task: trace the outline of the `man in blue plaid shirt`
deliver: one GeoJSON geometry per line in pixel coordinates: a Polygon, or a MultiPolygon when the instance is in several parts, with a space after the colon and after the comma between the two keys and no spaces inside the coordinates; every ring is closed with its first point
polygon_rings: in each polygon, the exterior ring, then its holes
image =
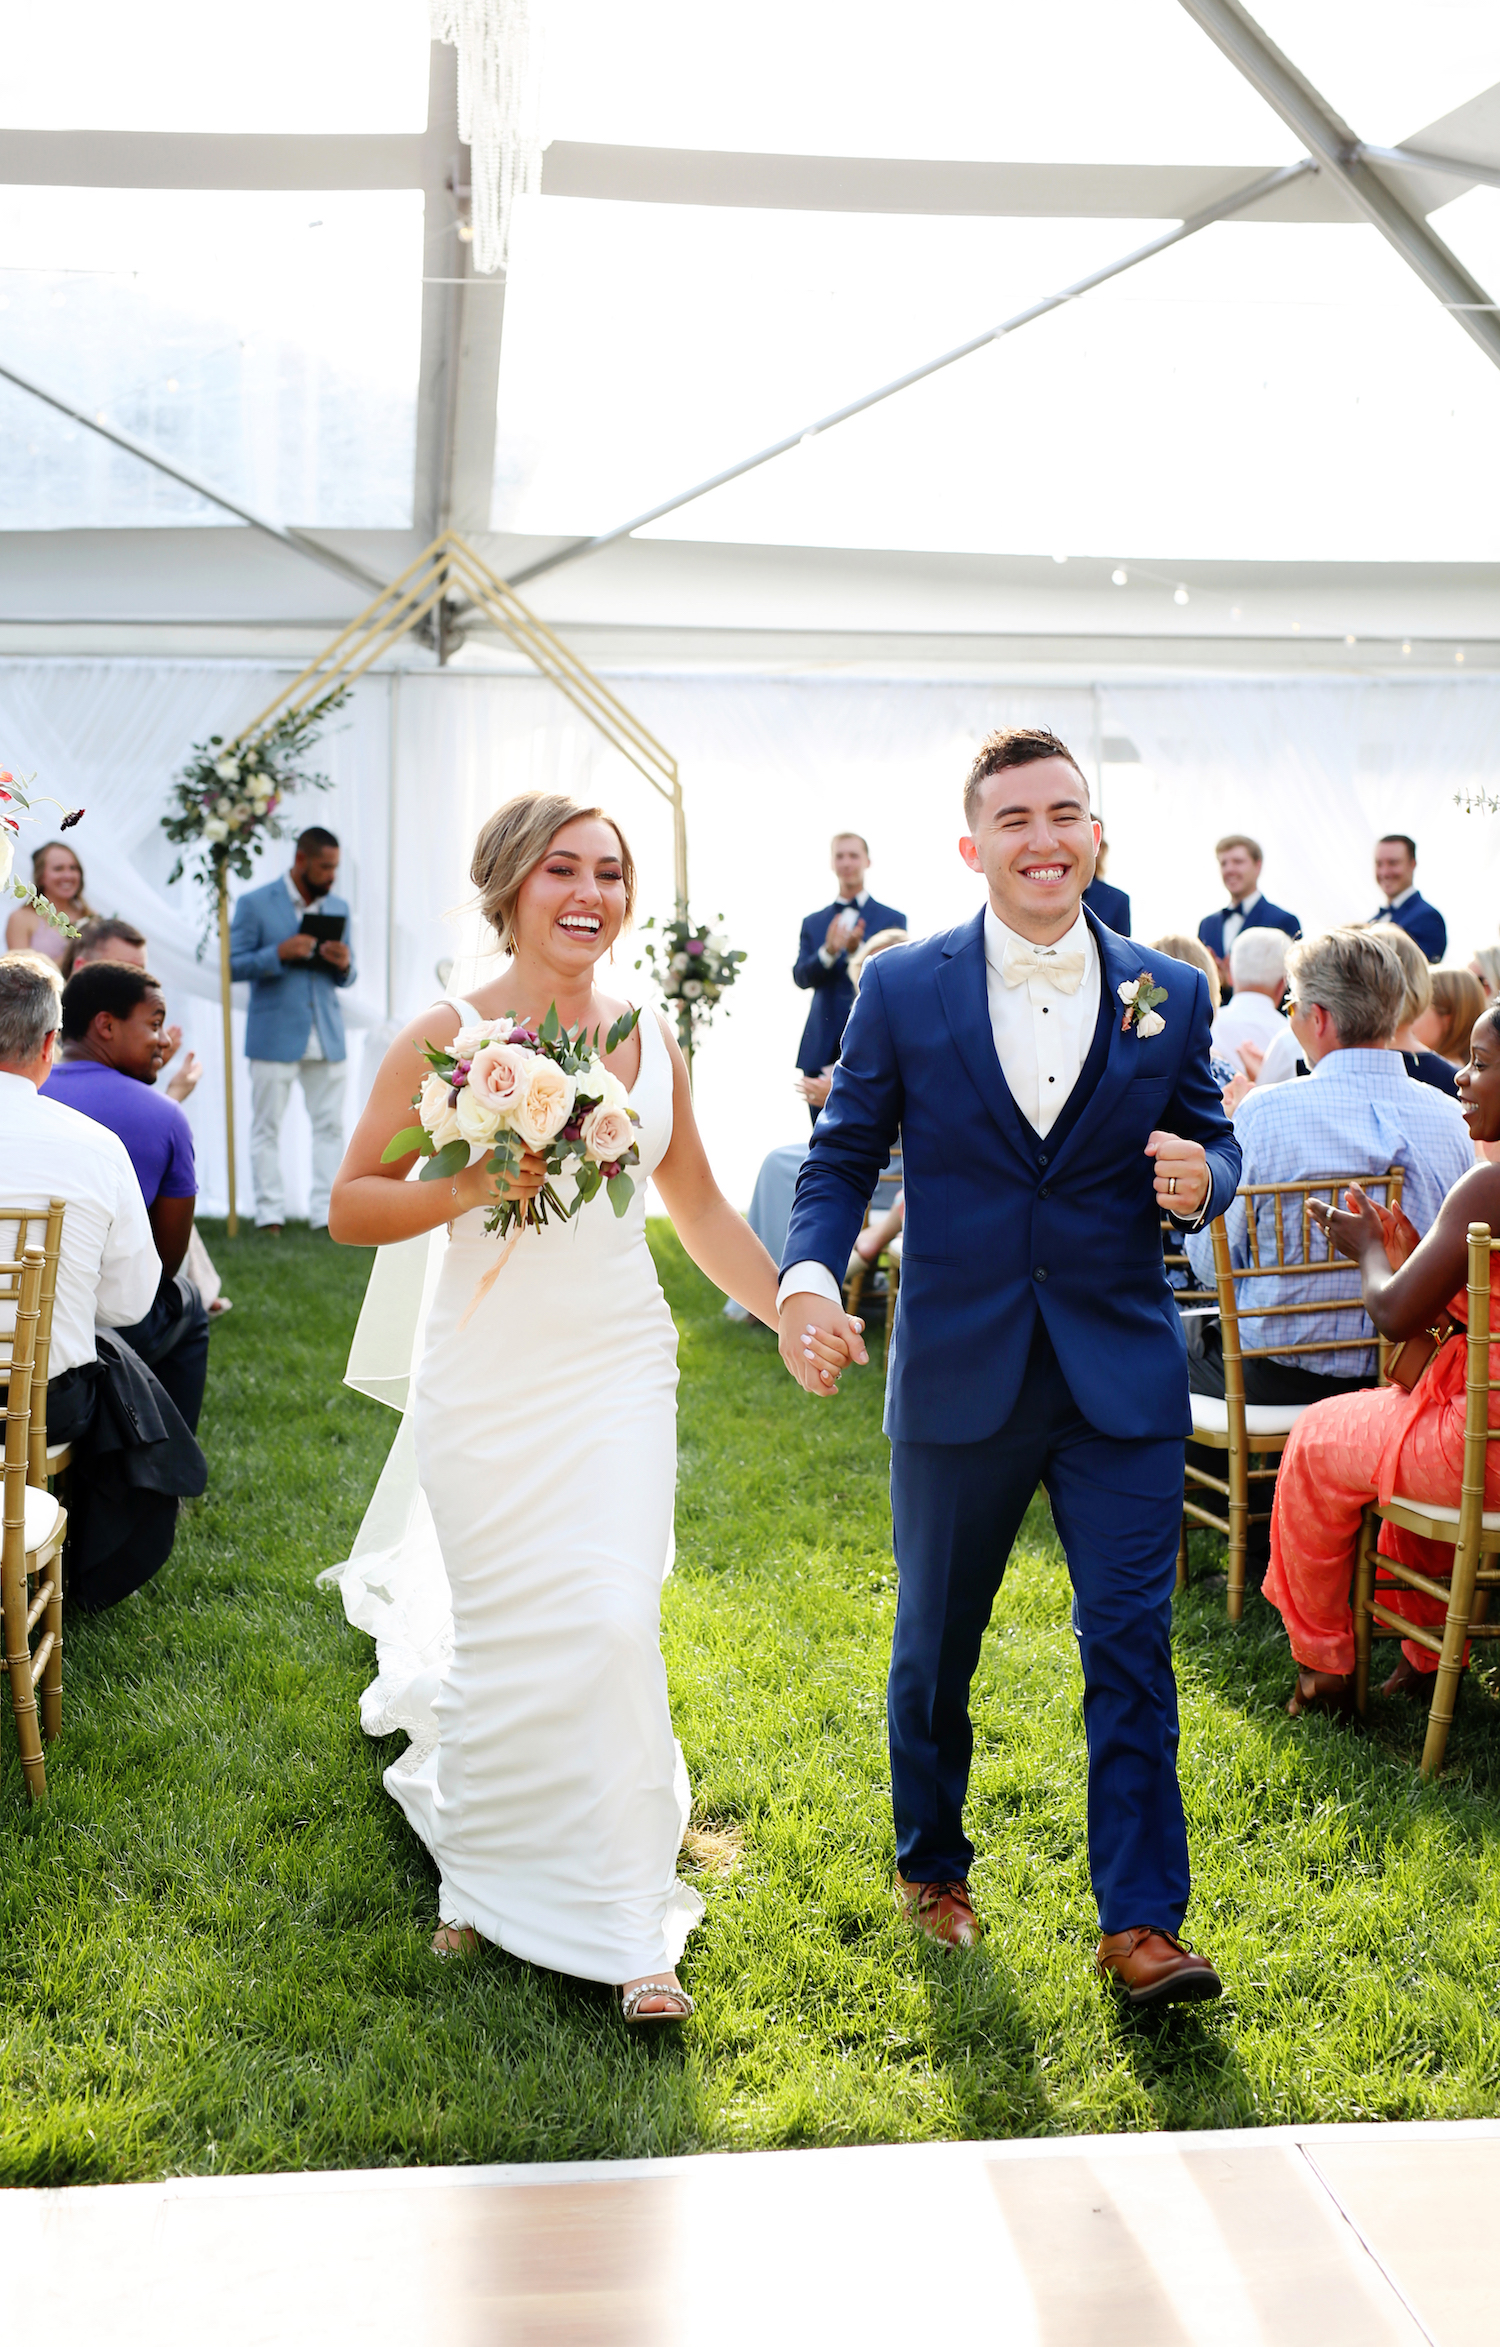
{"type": "MultiPolygon", "coordinates": [[[[1447,1192],[1473,1162],[1473,1148],[1457,1101],[1408,1076],[1401,1054],[1389,1047],[1405,1007],[1406,981],[1397,955],[1371,931],[1348,928],[1291,945],[1287,955],[1291,1024],[1312,1071],[1307,1078],[1254,1088],[1240,1104],[1233,1122],[1243,1153],[1242,1183],[1284,1182],[1331,1174],[1369,1177],[1403,1167],[1402,1207],[1422,1235],[1429,1229],[1447,1192]]],[[[1359,1271],[1351,1263],[1346,1277],[1255,1279],[1239,1287],[1242,1342],[1248,1347],[1274,1344],[1278,1335],[1299,1341],[1355,1338],[1360,1324],[1350,1312],[1300,1313],[1277,1321],[1266,1306],[1360,1296],[1359,1271]]],[[[1304,1404],[1372,1384],[1378,1373],[1373,1332],[1321,1355],[1245,1360],[1245,1399],[1256,1405],[1304,1404]]],[[[1218,1322],[1188,1322],[1190,1390],[1223,1398],[1224,1381],[1218,1322]]],[[[1250,1263],[1244,1200],[1235,1199],[1224,1218],[1234,1265],[1250,1263]]],[[[1213,1288],[1212,1238],[1206,1229],[1187,1236],[1186,1249],[1199,1285],[1213,1288]]],[[[1260,1263],[1275,1262],[1275,1199],[1257,1200],[1260,1263]]],[[[1286,1256],[1301,1259],[1300,1211],[1296,1200],[1286,1203],[1286,1256]]],[[[1263,1571],[1269,1551],[1266,1527],[1253,1527],[1250,1563],[1263,1571]]],[[[1216,1455],[1202,1450],[1195,1457],[1214,1473],[1216,1455]]]]}

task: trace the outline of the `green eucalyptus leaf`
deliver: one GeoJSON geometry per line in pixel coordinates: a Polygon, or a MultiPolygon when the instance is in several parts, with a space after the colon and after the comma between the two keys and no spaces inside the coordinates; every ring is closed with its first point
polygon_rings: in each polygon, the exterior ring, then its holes
{"type": "Polygon", "coordinates": [[[465,1169],[469,1161],[468,1144],[461,1139],[455,1139],[436,1152],[422,1168],[419,1177],[422,1181],[448,1178],[465,1169]]]}
{"type": "Polygon", "coordinates": [[[629,1209],[633,1199],[635,1186],[629,1175],[622,1172],[610,1178],[607,1185],[610,1202],[618,1219],[623,1216],[629,1209]]]}
{"type": "Polygon", "coordinates": [[[381,1155],[380,1163],[388,1164],[419,1150],[428,1155],[433,1153],[430,1137],[420,1124],[401,1129],[387,1144],[381,1155]]]}

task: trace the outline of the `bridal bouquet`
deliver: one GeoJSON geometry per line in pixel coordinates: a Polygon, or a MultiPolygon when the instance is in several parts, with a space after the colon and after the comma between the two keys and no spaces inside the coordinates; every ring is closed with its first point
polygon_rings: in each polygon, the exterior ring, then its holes
{"type": "Polygon", "coordinates": [[[447,1179],[486,1155],[498,1182],[517,1174],[525,1151],[543,1157],[547,1177],[535,1200],[498,1199],[489,1209],[485,1229],[506,1239],[528,1225],[540,1229],[555,1215],[566,1221],[605,1188],[617,1217],[626,1214],[635,1192],[629,1169],[639,1163],[638,1116],[629,1105],[627,1090],[603,1063],[638,1024],[639,1010],[622,1013],[600,1048],[600,1031],[563,1027],[554,1003],[537,1031],[504,1020],[461,1029],[448,1046],[424,1046],[431,1072],[412,1101],[419,1121],[397,1133],[382,1152],[386,1164],[418,1151],[425,1159],[419,1179],[447,1179]],[[568,1169],[576,1169],[576,1194],[571,1208],[558,1197],[552,1182],[568,1169]]]}

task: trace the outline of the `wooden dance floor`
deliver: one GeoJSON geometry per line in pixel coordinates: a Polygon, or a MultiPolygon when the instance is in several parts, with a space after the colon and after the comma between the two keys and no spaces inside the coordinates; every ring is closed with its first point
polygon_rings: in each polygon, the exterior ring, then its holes
{"type": "Polygon", "coordinates": [[[1474,2347],[1494,2340],[1496,2289],[1489,2229],[1500,2198],[1500,2123],[1477,2122],[790,2152],[648,2162],[321,2174],[0,2193],[8,2336],[63,2347],[160,2347],[161,2340],[203,2335],[219,2347],[379,2347],[411,2341],[447,2347],[842,2347],[845,2342],[992,2341],[1018,2347],[1091,2347],[1109,2339],[1160,2347],[1474,2347]]]}

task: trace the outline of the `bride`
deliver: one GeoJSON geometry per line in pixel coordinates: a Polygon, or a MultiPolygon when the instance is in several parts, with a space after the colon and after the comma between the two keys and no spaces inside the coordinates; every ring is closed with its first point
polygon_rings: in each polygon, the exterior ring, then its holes
{"type": "MultiPolygon", "coordinates": [[[[651,1175],[688,1253],[715,1284],[774,1328],[777,1272],[764,1248],[716,1188],[695,1124],[685,1062],[662,1022],[647,1011],[608,1062],[640,1119],[636,1198],[621,1219],[601,1195],[570,1222],[526,1230],[486,1298],[465,1318],[500,1243],[482,1225],[497,1192],[484,1157],[449,1180],[407,1181],[414,1159],[380,1162],[427,1072],[422,1046],[495,1021],[536,1028],[554,1002],[564,1024],[607,1033],[627,1004],[598,988],[596,973],[633,912],[637,876],[625,837],[603,811],[534,792],[509,800],[480,830],[471,875],[509,966],[469,1002],[443,1001],[413,1020],[389,1049],[334,1186],[328,1227],[339,1242],[378,1247],[450,1226],[413,1387],[416,1461],[452,1599],[453,1651],[432,1704],[436,1733],[388,1770],[386,1781],[440,1868],[438,1955],[470,1952],[482,1937],[537,1965],[618,1986],[627,2022],[677,2022],[693,2011],[674,1969],[702,1905],[674,1871],[689,1808],[685,1765],[673,1735],[659,1634],[660,1587],[670,1560],[675,1483],[676,1335],[646,1240],[644,1180],[651,1175]]],[[[534,1197],[544,1176],[541,1159],[528,1153],[506,1195],[534,1197]]]]}

